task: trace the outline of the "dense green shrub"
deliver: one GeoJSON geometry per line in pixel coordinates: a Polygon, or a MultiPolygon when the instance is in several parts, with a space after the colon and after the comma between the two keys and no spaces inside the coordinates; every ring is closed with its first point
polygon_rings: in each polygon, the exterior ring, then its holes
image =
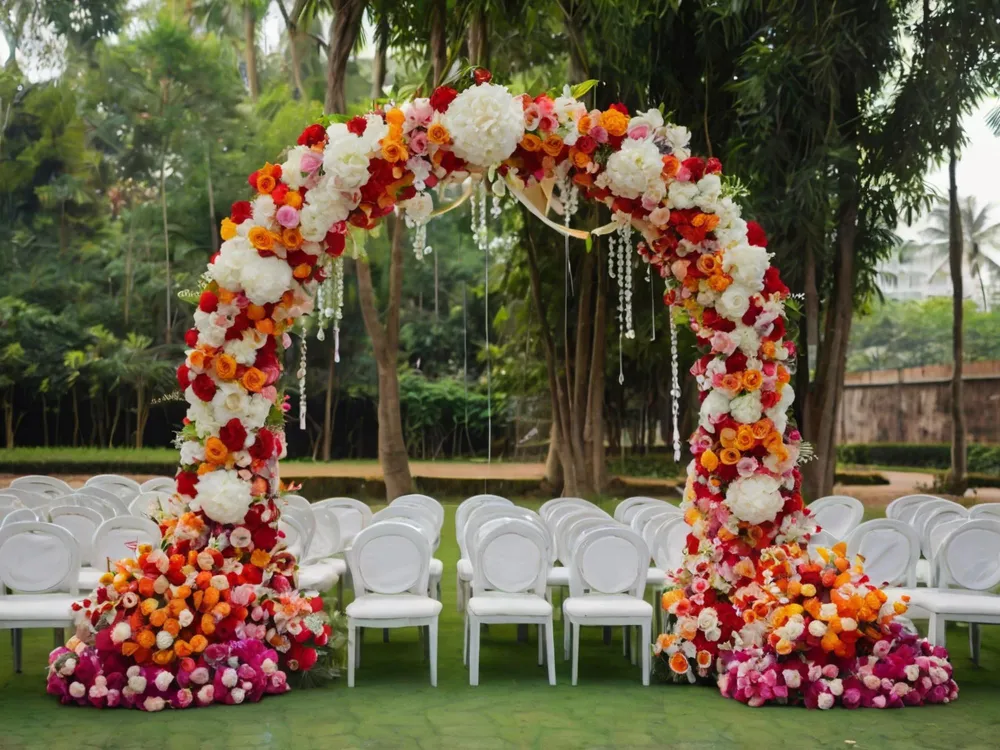
{"type": "MultiPolygon", "coordinates": [[[[838,463],[853,465],[869,465],[894,466],[935,470],[947,470],[951,464],[950,445],[946,443],[924,444],[889,443],[877,444],[845,444],[837,447],[838,463]]],[[[1000,445],[974,444],[968,447],[968,470],[973,473],[1000,475],[1000,445]]]]}

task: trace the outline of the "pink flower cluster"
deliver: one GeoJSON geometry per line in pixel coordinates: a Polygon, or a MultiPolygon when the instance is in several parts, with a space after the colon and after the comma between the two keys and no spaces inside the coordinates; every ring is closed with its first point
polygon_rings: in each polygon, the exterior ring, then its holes
{"type": "Polygon", "coordinates": [[[184,658],[173,670],[154,665],[140,666],[121,656],[116,664],[101,658],[94,649],[85,648],[81,641],[75,650],[64,646],[51,652],[46,690],[65,704],[91,705],[98,708],[122,706],[148,711],[158,711],[167,707],[178,708],[205,706],[215,703],[234,704],[259,701],[264,694],[280,694],[289,690],[286,674],[278,668],[278,653],[259,640],[245,639],[210,645],[198,658],[184,658]]]}

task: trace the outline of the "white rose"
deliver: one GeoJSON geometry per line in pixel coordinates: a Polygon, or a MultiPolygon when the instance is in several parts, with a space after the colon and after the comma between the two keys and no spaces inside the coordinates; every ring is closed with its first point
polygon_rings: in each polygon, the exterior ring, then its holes
{"type": "Polygon", "coordinates": [[[294,190],[302,187],[305,183],[305,177],[302,172],[301,167],[302,155],[311,150],[310,146],[298,145],[289,150],[286,161],[281,165],[282,169],[282,180],[287,184],[289,188],[294,190]]]}
{"type": "Polygon", "coordinates": [[[86,693],[86,689],[84,685],[80,682],[74,681],[69,688],[69,692],[71,696],[78,699],[83,697],[86,693]]]}
{"type": "Polygon", "coordinates": [[[754,475],[749,477],[737,479],[728,486],[724,503],[738,519],[753,524],[757,524],[773,520],[784,504],[784,500],[779,492],[780,482],[777,478],[764,475],[754,475]]]}
{"type": "Polygon", "coordinates": [[[797,670],[783,670],[782,675],[784,679],[786,686],[791,689],[797,689],[801,684],[801,675],[797,670]]]}
{"type": "Polygon", "coordinates": [[[214,411],[211,407],[211,402],[204,402],[194,394],[193,390],[190,385],[185,391],[185,397],[189,404],[187,416],[195,426],[197,436],[202,439],[217,434],[222,424],[215,418],[214,411]]]}
{"type": "Polygon", "coordinates": [[[418,192],[414,197],[399,204],[404,209],[406,221],[408,226],[420,225],[426,223],[434,209],[432,197],[427,192],[418,192]]]}
{"type": "Polygon", "coordinates": [[[610,188],[616,196],[635,199],[654,188],[659,192],[662,191],[661,173],[663,166],[662,157],[656,145],[650,140],[638,140],[628,139],[622,144],[622,148],[608,158],[605,174],[610,188]]]}
{"type": "Polygon", "coordinates": [[[707,395],[700,408],[700,424],[708,432],[714,433],[714,427],[712,420],[725,414],[730,411],[730,399],[720,391],[714,390],[707,395]]]}
{"type": "Polygon", "coordinates": [[[245,414],[248,407],[248,395],[239,382],[223,382],[218,384],[217,390],[211,401],[215,411],[215,418],[223,424],[234,418],[241,419],[245,414]]]}
{"type": "Polygon", "coordinates": [[[716,609],[707,606],[706,608],[702,609],[698,616],[698,628],[704,631],[708,631],[716,627],[718,620],[716,609]]]}
{"type": "Polygon", "coordinates": [[[245,413],[241,418],[245,426],[248,430],[255,430],[263,426],[272,408],[272,403],[263,396],[259,394],[253,394],[250,398],[245,413]]]}
{"type": "Polygon", "coordinates": [[[762,416],[762,407],[758,391],[741,395],[731,400],[729,407],[729,411],[735,421],[745,424],[751,424],[757,422],[762,416]]]}
{"type": "Polygon", "coordinates": [[[157,676],[154,681],[154,683],[159,691],[165,691],[170,685],[173,680],[173,674],[166,670],[162,670],[157,676]]]}
{"type": "Polygon", "coordinates": [[[204,462],[205,457],[205,452],[204,447],[200,442],[194,441],[186,441],[181,445],[180,452],[180,465],[187,465],[204,462]]]}
{"type": "Polygon", "coordinates": [[[196,498],[191,505],[193,509],[200,509],[211,519],[222,524],[233,524],[243,521],[251,503],[251,497],[249,484],[240,479],[237,472],[229,470],[218,470],[203,475],[198,482],[196,498]]]}
{"type": "Polygon", "coordinates": [[[149,696],[144,700],[143,705],[144,709],[148,712],[156,712],[164,709],[166,702],[163,697],[149,696]]]}
{"type": "Polygon", "coordinates": [[[478,167],[487,167],[501,162],[513,153],[524,134],[524,111],[519,99],[515,99],[504,86],[493,84],[485,84],[471,87],[460,93],[450,104],[442,119],[452,138],[454,154],[478,167]]]}
{"type": "Polygon", "coordinates": [[[808,630],[811,635],[816,638],[822,638],[825,634],[827,630],[827,625],[823,622],[819,620],[814,620],[810,622],[808,630]]]}
{"type": "Polygon", "coordinates": [[[129,639],[132,633],[130,625],[127,622],[123,621],[118,623],[112,628],[111,639],[114,644],[119,644],[129,639]]]}
{"type": "Polygon", "coordinates": [[[163,650],[169,649],[172,645],[174,641],[174,637],[167,630],[160,630],[156,636],[156,645],[158,649],[163,650]]]}
{"type": "Polygon", "coordinates": [[[751,292],[757,292],[763,289],[763,276],[770,264],[769,255],[764,248],[743,243],[730,248],[725,251],[722,264],[724,272],[732,276],[735,282],[751,292]]]}
{"type": "Polygon", "coordinates": [[[749,294],[747,290],[741,286],[734,283],[727,288],[719,297],[716,303],[717,312],[724,317],[730,320],[739,321],[749,308],[749,294]]]}
{"type": "Polygon", "coordinates": [[[332,186],[341,191],[351,192],[360,188],[367,182],[370,176],[368,170],[370,161],[369,154],[373,149],[366,141],[347,131],[345,124],[337,123],[328,128],[328,134],[332,131],[337,134],[331,138],[324,150],[323,169],[332,186]],[[343,132],[337,127],[343,124],[343,132]]]}
{"type": "Polygon", "coordinates": [[[833,707],[835,700],[832,694],[824,692],[819,695],[817,699],[817,706],[822,710],[826,710],[833,707]]]}
{"type": "Polygon", "coordinates": [[[249,366],[253,364],[256,359],[258,349],[263,346],[266,341],[266,336],[253,329],[246,329],[240,338],[224,341],[224,351],[235,359],[238,364],[249,366]]]}
{"type": "Polygon", "coordinates": [[[696,183],[690,182],[674,181],[670,183],[668,190],[668,204],[671,209],[686,209],[694,207],[696,198],[699,191],[696,183]]]}

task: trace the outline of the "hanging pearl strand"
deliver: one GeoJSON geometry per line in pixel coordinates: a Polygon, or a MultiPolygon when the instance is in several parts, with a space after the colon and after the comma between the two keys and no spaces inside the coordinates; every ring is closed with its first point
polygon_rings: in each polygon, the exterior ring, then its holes
{"type": "Polygon", "coordinates": [[[619,257],[619,271],[620,309],[622,313],[626,338],[635,339],[632,310],[633,283],[632,264],[633,255],[632,232],[631,224],[621,224],[618,229],[619,239],[618,247],[619,257]]]}
{"type": "Polygon", "coordinates": [[[299,368],[297,372],[299,387],[299,430],[306,430],[307,401],[306,392],[307,356],[307,342],[306,319],[303,315],[301,326],[300,349],[300,359],[299,368]]]}
{"type": "Polygon", "coordinates": [[[672,408],[673,451],[675,463],[680,461],[681,453],[681,448],[679,426],[679,413],[681,392],[679,382],[679,372],[677,339],[678,337],[673,308],[669,308],[670,337],[671,345],[671,386],[672,408]]]}
{"type": "Polygon", "coordinates": [[[342,256],[334,259],[331,308],[327,308],[332,315],[334,327],[334,363],[340,363],[340,353],[339,349],[340,339],[340,323],[343,318],[344,296],[344,260],[342,256]]]}
{"type": "Polygon", "coordinates": [[[656,303],[654,286],[651,274],[651,265],[647,261],[646,270],[646,280],[650,286],[651,308],[651,341],[655,343],[656,337],[656,321],[655,317],[656,309],[656,303]]]}

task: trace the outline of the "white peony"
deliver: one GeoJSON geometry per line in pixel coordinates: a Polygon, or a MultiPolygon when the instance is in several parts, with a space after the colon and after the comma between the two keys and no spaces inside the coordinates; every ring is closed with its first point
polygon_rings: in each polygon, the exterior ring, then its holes
{"type": "Polygon", "coordinates": [[[723,271],[732,276],[735,282],[753,292],[757,292],[763,289],[763,279],[766,269],[770,266],[769,255],[764,248],[742,243],[725,251],[723,258],[723,271]]]}
{"type": "Polygon", "coordinates": [[[723,393],[717,390],[713,390],[707,395],[700,408],[700,423],[704,429],[711,433],[714,433],[714,428],[712,420],[725,414],[729,411],[730,405],[730,399],[723,393]]]}
{"type": "MultiPolygon", "coordinates": [[[[364,140],[347,131],[344,125],[344,135],[338,134],[336,138],[331,138],[324,151],[323,169],[332,186],[339,190],[350,192],[358,189],[366,183],[370,176],[368,170],[372,146],[364,140]]],[[[332,126],[327,133],[332,132],[339,123],[332,126]]]]}
{"type": "Polygon", "coordinates": [[[764,475],[755,475],[750,477],[737,479],[727,489],[724,503],[738,519],[753,524],[757,524],[773,520],[785,503],[779,492],[780,482],[777,478],[764,475]]]}
{"type": "Polygon", "coordinates": [[[425,192],[419,192],[408,200],[400,203],[400,207],[404,209],[406,218],[407,225],[411,226],[424,224],[429,218],[434,208],[431,196],[425,192]]]}
{"type": "Polygon", "coordinates": [[[738,284],[734,283],[727,288],[719,297],[716,303],[717,312],[724,317],[733,321],[739,321],[749,308],[750,301],[748,292],[745,288],[738,284]]]}
{"type": "Polygon", "coordinates": [[[186,441],[181,445],[180,452],[180,465],[189,465],[202,462],[205,458],[205,450],[203,445],[197,441],[186,441]]]}
{"type": "Polygon", "coordinates": [[[218,384],[217,390],[211,401],[215,413],[215,417],[219,422],[224,424],[233,418],[242,419],[248,410],[249,400],[248,394],[238,381],[224,382],[218,384]]]}
{"type": "Polygon", "coordinates": [[[194,325],[199,333],[199,341],[215,348],[223,345],[229,325],[220,325],[220,322],[230,322],[227,318],[217,315],[218,311],[210,313],[205,312],[200,309],[196,309],[193,315],[194,325]]]}
{"type": "Polygon", "coordinates": [[[692,182],[674,181],[670,183],[668,190],[669,206],[673,209],[688,209],[694,207],[696,198],[699,192],[697,184],[692,182]]]}
{"type": "Polygon", "coordinates": [[[503,85],[483,84],[471,87],[460,93],[450,104],[442,119],[453,140],[453,152],[459,157],[478,167],[487,167],[501,162],[513,153],[524,134],[524,111],[519,99],[515,99],[503,85]]]}
{"type": "Polygon", "coordinates": [[[234,292],[243,291],[251,302],[258,305],[277,302],[292,283],[292,270],[284,260],[274,257],[261,257],[255,248],[243,237],[235,237],[224,242],[217,258],[209,267],[208,274],[223,288],[234,292]]]}
{"type": "Polygon", "coordinates": [[[272,227],[276,211],[276,205],[273,198],[268,193],[257,197],[252,204],[252,218],[253,224],[266,227],[272,227]]]}
{"type": "Polygon", "coordinates": [[[249,484],[240,479],[236,471],[226,470],[218,470],[203,475],[198,482],[196,498],[191,504],[192,509],[200,509],[211,519],[222,524],[235,524],[243,520],[251,504],[251,497],[249,484]]]}
{"type": "Polygon", "coordinates": [[[241,418],[248,431],[258,429],[263,426],[272,407],[272,403],[265,397],[259,394],[253,394],[249,399],[245,412],[241,418]]]}
{"type": "Polygon", "coordinates": [[[606,166],[606,171],[602,174],[614,194],[621,197],[634,199],[648,193],[653,193],[653,198],[662,199],[663,184],[660,177],[663,166],[662,157],[656,145],[650,140],[637,140],[629,139],[623,142],[621,149],[609,156],[606,166]]]}
{"type": "Polygon", "coordinates": [[[744,424],[751,424],[759,420],[762,415],[762,404],[758,393],[746,393],[731,400],[729,407],[730,413],[735,420],[744,424]]]}
{"type": "Polygon", "coordinates": [[[243,330],[242,337],[224,342],[224,351],[235,359],[238,364],[249,366],[255,362],[258,349],[263,346],[267,337],[254,329],[243,330]]]}

